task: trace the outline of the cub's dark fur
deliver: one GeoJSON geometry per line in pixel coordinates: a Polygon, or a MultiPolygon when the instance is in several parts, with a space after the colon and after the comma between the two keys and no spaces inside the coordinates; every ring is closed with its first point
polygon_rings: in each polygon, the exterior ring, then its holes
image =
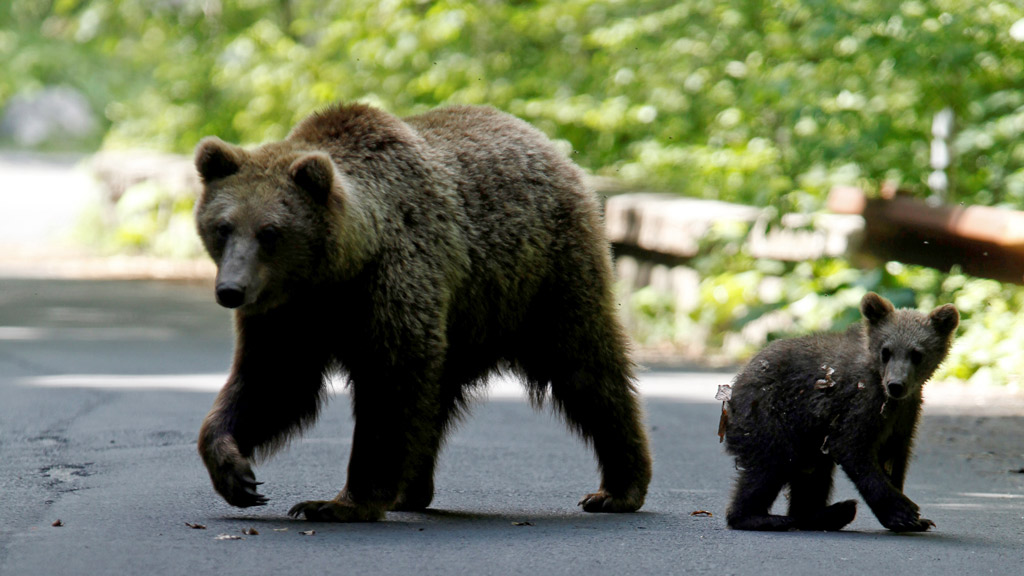
{"type": "Polygon", "coordinates": [[[840,334],[820,334],[773,342],[760,352],[737,377],[728,406],[726,449],[735,457],[739,473],[727,519],[730,528],[750,530],[839,530],[853,520],[857,509],[854,499],[828,505],[836,463],[842,467],[881,523],[893,531],[924,531],[935,524],[919,515],[918,506],[903,494],[904,479],[922,403],[922,387],[947,355],[960,316],[953,305],[942,305],[926,315],[912,310],[897,310],[886,300],[871,292],[862,299],[861,308],[865,321],[840,334]],[[769,510],[781,489],[789,485],[788,515],[770,515],[769,510]]]}
{"type": "Polygon", "coordinates": [[[538,131],[518,119],[488,108],[450,107],[403,119],[364,105],[340,105],[303,120],[285,140],[246,150],[209,137],[196,148],[196,165],[205,186],[196,210],[199,233],[218,268],[216,295],[220,304],[236,310],[236,350],[231,374],[200,430],[199,450],[216,490],[231,504],[242,507],[264,504],[250,465],[258,456],[267,456],[315,419],[325,393],[324,375],[339,369],[349,377],[355,426],[346,487],[333,499],[301,502],[290,514],[327,522],[380,520],[387,509],[426,509],[434,495],[434,467],[445,436],[467,405],[467,391],[501,369],[520,375],[538,406],[548,397],[569,423],[595,450],[602,478],[600,490],[583,498],[582,507],[589,512],[630,512],[642,507],[651,474],[651,460],[626,340],[613,303],[611,262],[597,198],[583,184],[580,171],[538,131]]]}

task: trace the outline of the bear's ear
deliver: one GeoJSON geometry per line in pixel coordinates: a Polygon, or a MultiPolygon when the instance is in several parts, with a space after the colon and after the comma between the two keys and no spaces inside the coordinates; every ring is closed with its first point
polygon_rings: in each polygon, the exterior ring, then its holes
{"type": "Polygon", "coordinates": [[[959,312],[953,304],[947,304],[934,309],[929,315],[929,320],[937,332],[944,336],[951,334],[959,326],[959,312]]]}
{"type": "Polygon", "coordinates": [[[315,152],[304,155],[293,162],[289,169],[289,174],[299,187],[306,191],[320,204],[325,204],[330,196],[334,182],[335,176],[333,163],[328,155],[320,152],[315,152]]]}
{"type": "Polygon", "coordinates": [[[877,324],[885,319],[895,311],[894,306],[886,299],[873,292],[869,292],[863,298],[861,304],[861,312],[871,325],[877,324]]]}
{"type": "Polygon", "coordinates": [[[228,144],[216,137],[206,137],[197,146],[195,154],[195,165],[202,179],[206,183],[229,176],[237,172],[241,164],[241,156],[235,147],[228,144]]]}

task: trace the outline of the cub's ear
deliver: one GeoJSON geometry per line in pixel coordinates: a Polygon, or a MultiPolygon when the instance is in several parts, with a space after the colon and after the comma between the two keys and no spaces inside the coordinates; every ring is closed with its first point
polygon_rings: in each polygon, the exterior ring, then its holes
{"type": "Polygon", "coordinates": [[[329,156],[321,152],[314,152],[302,156],[293,162],[289,169],[289,174],[299,187],[306,191],[320,204],[325,204],[330,196],[334,184],[335,176],[334,165],[329,156]]]}
{"type": "Polygon", "coordinates": [[[206,137],[197,146],[195,154],[195,165],[202,179],[206,183],[232,175],[238,171],[242,160],[240,150],[216,137],[206,137]]]}
{"type": "Polygon", "coordinates": [[[935,329],[938,333],[944,336],[951,334],[959,326],[959,312],[953,304],[946,304],[935,309],[930,313],[928,318],[935,329]]]}
{"type": "Polygon", "coordinates": [[[885,319],[895,311],[894,306],[886,299],[873,292],[869,292],[863,298],[861,304],[861,313],[867,319],[870,324],[877,324],[885,319]]]}

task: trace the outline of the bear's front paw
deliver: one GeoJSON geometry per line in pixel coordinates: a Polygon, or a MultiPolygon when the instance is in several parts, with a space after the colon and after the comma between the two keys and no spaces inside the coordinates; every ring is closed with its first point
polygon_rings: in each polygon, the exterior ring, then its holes
{"type": "Polygon", "coordinates": [[[246,462],[240,466],[236,464],[231,466],[228,470],[222,470],[212,476],[215,488],[225,499],[229,504],[238,507],[264,506],[269,498],[257,492],[257,488],[263,482],[257,482],[250,466],[246,462]]]}
{"type": "Polygon", "coordinates": [[[579,501],[578,506],[582,506],[585,512],[623,513],[634,512],[640,508],[643,504],[644,500],[643,496],[632,495],[628,495],[624,497],[617,497],[603,489],[595,493],[588,494],[579,501]]]}
{"type": "Polygon", "coordinates": [[[918,518],[913,520],[895,523],[886,524],[887,529],[897,532],[922,532],[927,531],[931,528],[936,526],[934,522],[928,519],[922,518],[918,518]]]}
{"type": "Polygon", "coordinates": [[[257,487],[262,483],[256,481],[254,474],[248,460],[241,456],[233,440],[228,437],[205,445],[202,455],[216,491],[230,504],[237,507],[264,506],[269,499],[257,492],[257,487]]]}
{"type": "Polygon", "coordinates": [[[909,506],[898,508],[894,510],[885,518],[880,518],[883,525],[888,529],[897,532],[921,532],[926,531],[930,528],[936,526],[933,521],[920,517],[918,505],[908,501],[909,506]]]}
{"type": "Polygon", "coordinates": [[[384,519],[384,511],[381,507],[359,505],[345,501],[332,500],[330,501],[304,501],[292,507],[288,513],[291,518],[298,518],[303,515],[306,520],[321,522],[372,522],[384,519]]]}

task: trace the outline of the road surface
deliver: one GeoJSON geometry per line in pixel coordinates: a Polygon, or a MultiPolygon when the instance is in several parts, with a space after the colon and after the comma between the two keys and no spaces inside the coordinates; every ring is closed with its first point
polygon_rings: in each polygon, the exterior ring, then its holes
{"type": "MultiPolygon", "coordinates": [[[[1017,574],[1024,557],[1024,410],[1017,395],[977,400],[972,394],[939,394],[928,403],[906,489],[938,528],[926,534],[900,535],[885,531],[861,502],[857,520],[843,533],[750,533],[727,530],[723,519],[734,471],[716,436],[719,406],[713,399],[717,384],[729,383],[730,373],[649,370],[641,377],[655,459],[654,477],[644,509],[635,515],[588,515],[574,506],[583,494],[597,487],[598,478],[591,453],[549,412],[530,409],[515,382],[498,381],[453,436],[441,457],[432,509],[422,513],[390,513],[386,521],[367,525],[323,525],[288,519],[287,510],[299,500],[332,497],[343,485],[352,429],[347,396],[339,389],[314,428],[256,471],[270,502],[265,508],[233,509],[216,496],[194,449],[198,427],[226,373],[233,344],[229,314],[215,305],[210,287],[176,284],[0,278],[0,572],[3,576],[77,574],[671,574],[1017,574]],[[224,533],[241,539],[216,539],[224,533]]],[[[839,478],[836,498],[859,498],[846,478],[839,478]]]]}

